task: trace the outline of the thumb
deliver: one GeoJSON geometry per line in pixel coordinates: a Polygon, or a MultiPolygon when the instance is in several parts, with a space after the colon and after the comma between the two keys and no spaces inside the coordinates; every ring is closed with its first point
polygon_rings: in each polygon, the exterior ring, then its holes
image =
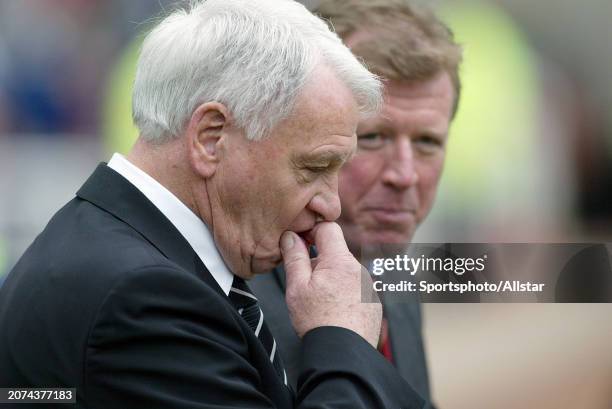
{"type": "Polygon", "coordinates": [[[294,286],[301,287],[305,286],[310,280],[312,269],[308,251],[304,243],[298,235],[290,231],[285,231],[281,237],[280,243],[284,266],[286,274],[286,281],[287,291],[294,286]]]}

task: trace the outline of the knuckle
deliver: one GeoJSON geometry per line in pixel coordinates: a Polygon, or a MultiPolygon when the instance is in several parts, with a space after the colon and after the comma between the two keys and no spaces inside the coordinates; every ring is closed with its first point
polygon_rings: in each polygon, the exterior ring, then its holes
{"type": "Polygon", "coordinates": [[[304,256],[298,253],[294,253],[289,255],[285,257],[284,262],[286,268],[289,269],[293,269],[300,265],[304,260],[305,258],[304,256]]]}

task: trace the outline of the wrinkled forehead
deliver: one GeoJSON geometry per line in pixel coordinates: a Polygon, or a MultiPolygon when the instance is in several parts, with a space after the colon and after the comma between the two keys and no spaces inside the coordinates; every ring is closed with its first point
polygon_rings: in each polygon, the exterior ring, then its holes
{"type": "Polygon", "coordinates": [[[384,103],[381,113],[383,116],[393,110],[397,110],[405,112],[416,112],[420,110],[427,110],[434,111],[440,119],[446,122],[450,121],[452,114],[454,95],[454,91],[450,77],[446,72],[440,72],[430,79],[409,82],[405,81],[390,80],[385,84],[384,103]]]}

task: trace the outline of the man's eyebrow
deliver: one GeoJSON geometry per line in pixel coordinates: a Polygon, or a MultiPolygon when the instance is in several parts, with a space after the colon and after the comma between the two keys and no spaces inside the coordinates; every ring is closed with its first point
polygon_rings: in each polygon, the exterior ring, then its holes
{"type": "Polygon", "coordinates": [[[332,151],[331,150],[300,155],[298,161],[305,164],[318,165],[341,164],[348,160],[355,154],[355,150],[353,148],[350,152],[346,152],[332,151]]]}

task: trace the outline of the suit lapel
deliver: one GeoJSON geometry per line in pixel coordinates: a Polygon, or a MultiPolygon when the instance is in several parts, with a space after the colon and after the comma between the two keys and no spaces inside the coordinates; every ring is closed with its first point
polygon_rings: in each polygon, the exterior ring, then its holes
{"type": "Polygon", "coordinates": [[[223,291],[184,237],[159,209],[152,204],[138,189],[118,173],[109,167],[105,163],[101,163],[77,193],[77,196],[108,212],[131,227],[138,232],[167,258],[185,269],[197,275],[218,292],[225,297],[223,291]]]}
{"type": "Polygon", "coordinates": [[[404,299],[401,303],[397,302],[384,303],[385,316],[388,321],[389,327],[389,335],[394,364],[403,378],[407,380],[422,396],[429,396],[429,385],[422,339],[421,311],[418,296],[406,293],[404,297],[411,297],[408,299],[404,299]]]}

